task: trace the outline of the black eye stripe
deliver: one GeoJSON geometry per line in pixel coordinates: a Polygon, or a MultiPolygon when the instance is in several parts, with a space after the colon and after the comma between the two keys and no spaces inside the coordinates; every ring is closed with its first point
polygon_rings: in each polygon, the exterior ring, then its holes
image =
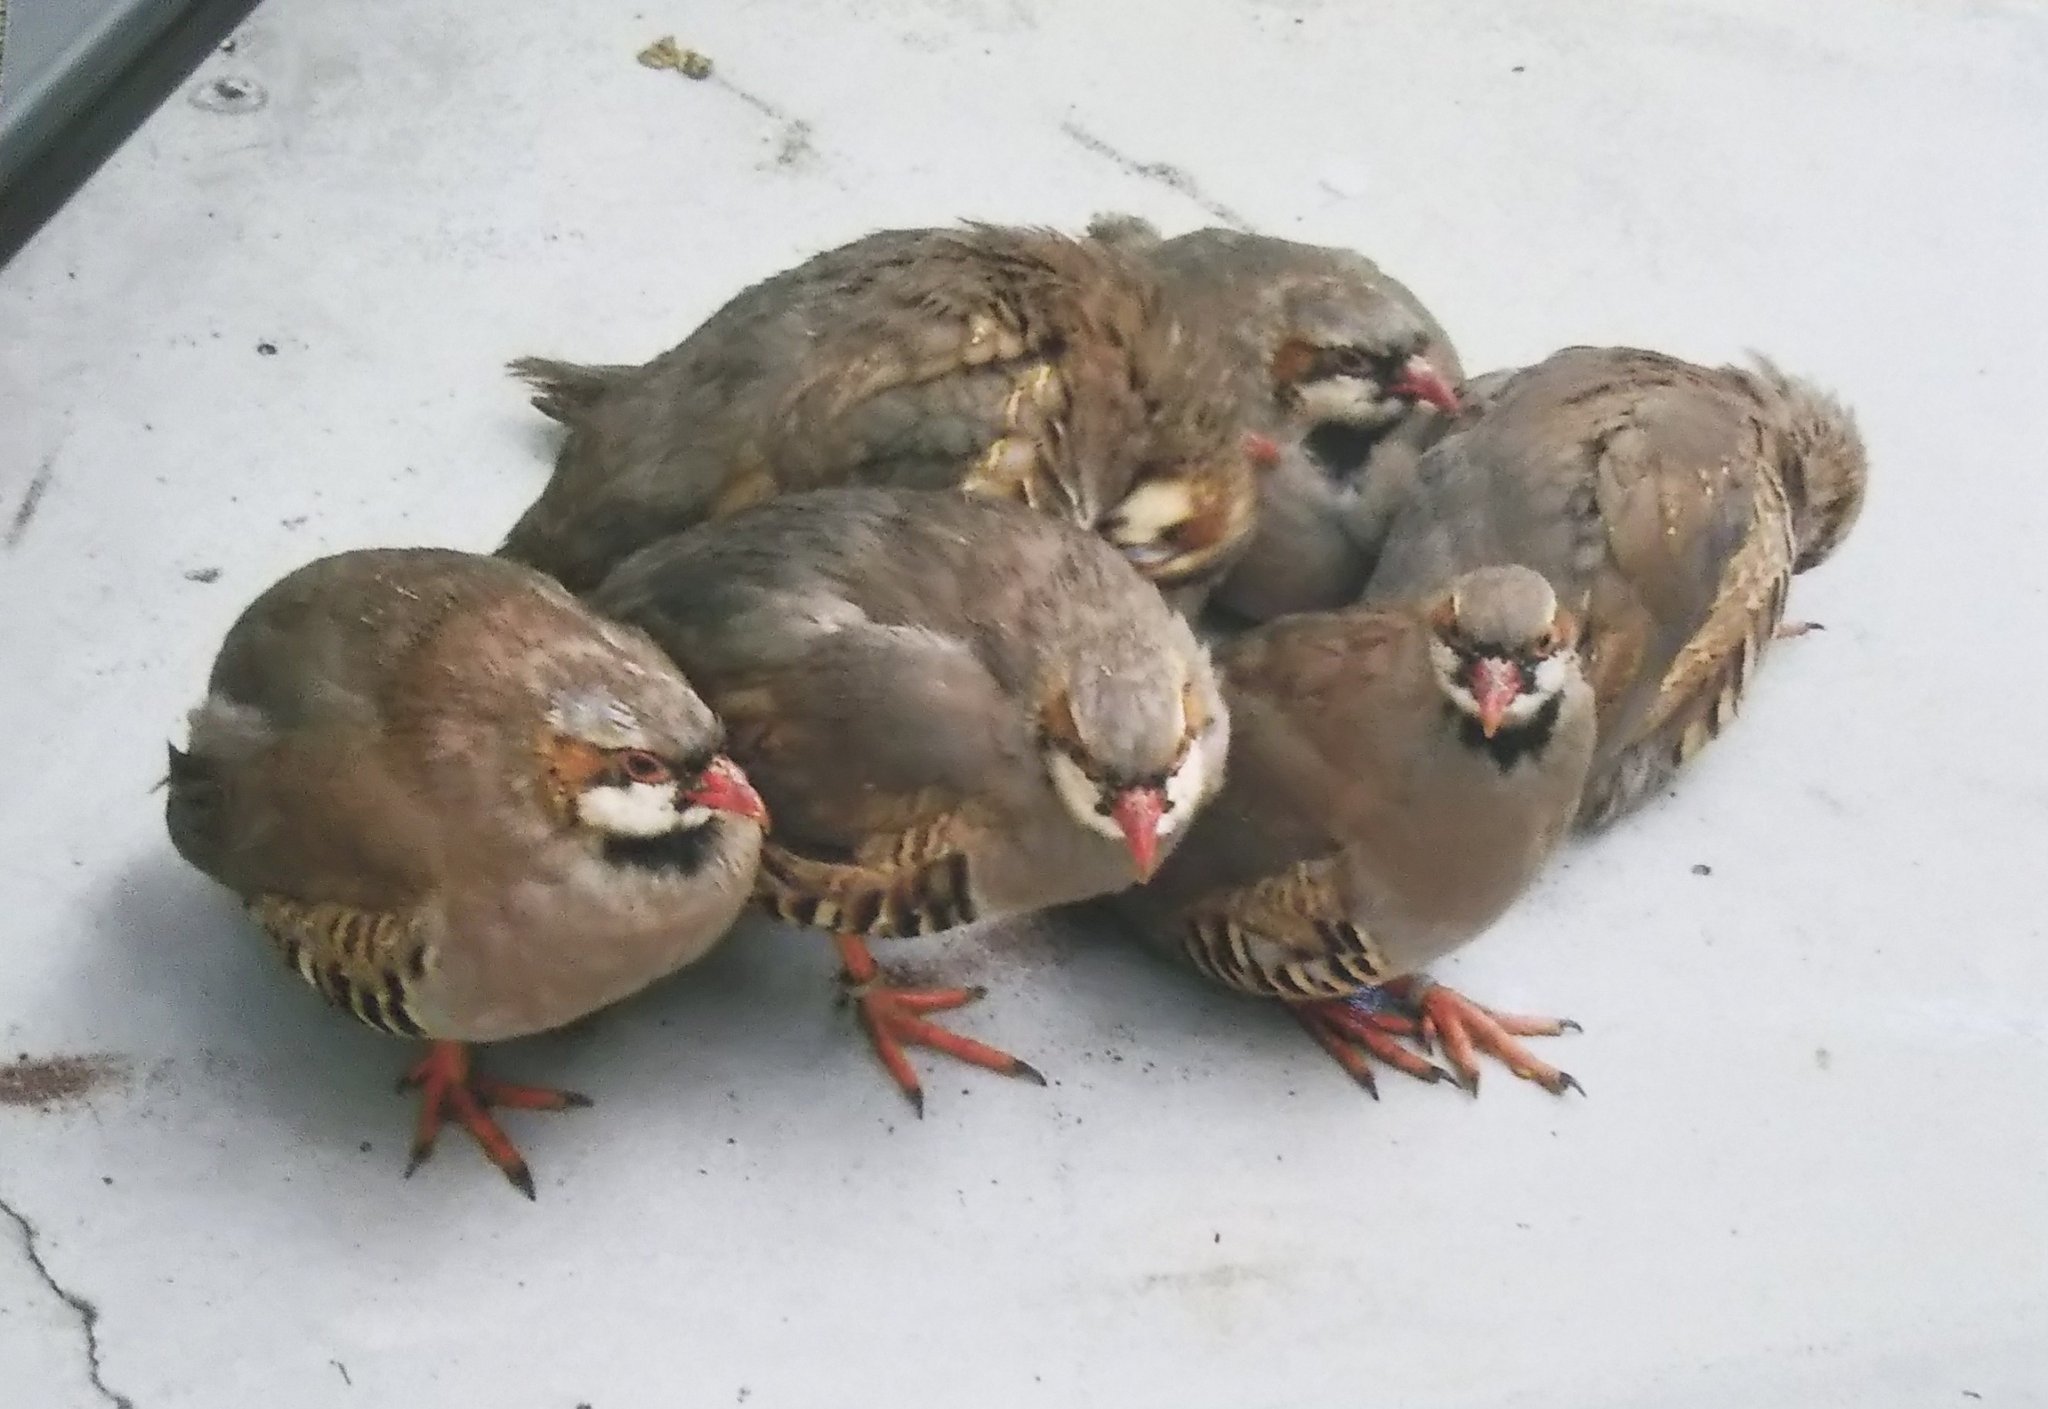
{"type": "Polygon", "coordinates": [[[613,778],[631,782],[692,782],[706,771],[717,756],[716,748],[681,758],[665,756],[648,749],[621,749],[613,758],[610,772],[613,778]],[[639,760],[648,760],[666,773],[666,778],[652,778],[650,769],[639,760]]]}

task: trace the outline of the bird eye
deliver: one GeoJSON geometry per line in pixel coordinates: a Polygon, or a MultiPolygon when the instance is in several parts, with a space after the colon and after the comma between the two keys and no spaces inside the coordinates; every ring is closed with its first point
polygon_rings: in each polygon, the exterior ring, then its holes
{"type": "Polygon", "coordinates": [[[671,780],[671,771],[660,758],[644,750],[630,749],[620,755],[621,766],[627,778],[636,783],[655,785],[663,784],[671,780]]]}

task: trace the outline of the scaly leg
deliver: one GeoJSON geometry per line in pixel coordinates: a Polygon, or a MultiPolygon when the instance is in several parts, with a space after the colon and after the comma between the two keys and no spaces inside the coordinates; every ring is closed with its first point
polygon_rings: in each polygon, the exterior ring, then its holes
{"type": "Polygon", "coordinates": [[[1531,1036],[1553,1036],[1581,1030],[1579,1024],[1569,1019],[1520,1016],[1495,1012],[1420,974],[1391,981],[1384,990],[1412,1005],[1418,1014],[1423,1045],[1439,1041],[1457,1083],[1476,1096],[1479,1082],[1478,1054],[1484,1053],[1502,1061],[1517,1077],[1537,1083],[1554,1094],[1584,1089],[1574,1077],[1537,1059],[1514,1039],[1531,1036]]]}
{"type": "Polygon", "coordinates": [[[475,1139],[488,1159],[530,1200],[537,1196],[526,1161],[488,1112],[489,1107],[554,1111],[591,1106],[589,1098],[573,1092],[505,1083],[473,1072],[468,1045],[456,1041],[431,1041],[425,1054],[399,1081],[398,1090],[419,1089],[421,1105],[405,1176],[409,1178],[430,1155],[444,1120],[451,1116],[475,1139]]]}
{"type": "Polygon", "coordinates": [[[985,995],[980,987],[928,989],[898,988],[885,980],[862,935],[840,934],[834,937],[844,966],[841,978],[860,1013],[877,1056],[921,1118],[924,1104],[922,1086],[905,1050],[907,1045],[922,1046],[990,1070],[1045,1085],[1045,1078],[1036,1068],[1009,1054],[939,1026],[923,1015],[959,1008],[985,995]]]}

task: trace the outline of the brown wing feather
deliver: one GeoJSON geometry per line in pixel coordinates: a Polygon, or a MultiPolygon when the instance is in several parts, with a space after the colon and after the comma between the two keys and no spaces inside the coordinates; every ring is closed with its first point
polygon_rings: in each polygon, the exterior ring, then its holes
{"type": "Polygon", "coordinates": [[[1774,431],[1732,374],[1688,368],[1648,405],[1601,459],[1599,491],[1612,565],[1599,583],[1593,677],[1601,708],[1602,743],[1580,813],[1581,824],[1596,827],[1626,811],[1656,789],[1730,722],[1783,613],[1795,553],[1788,505],[1775,466],[1774,431]],[[1630,658],[1627,672],[1605,658],[1609,652],[1630,658]]]}
{"type": "Polygon", "coordinates": [[[248,910],[304,980],[332,1004],[370,1027],[396,1036],[428,1036],[413,1012],[412,991],[427,975],[432,959],[416,914],[371,910],[330,902],[306,902],[275,894],[261,894],[249,899],[248,910]]]}
{"type": "Polygon", "coordinates": [[[871,839],[851,862],[836,862],[802,855],[773,843],[764,848],[757,888],[758,899],[784,920],[839,932],[894,937],[938,932],[970,923],[977,917],[966,854],[956,845],[948,818],[892,835],[871,839]]]}
{"type": "Polygon", "coordinates": [[[1351,919],[1335,858],[1297,863],[1279,873],[1183,910],[1183,951],[1198,970],[1226,986],[1253,995],[1295,1001],[1341,997],[1394,977],[1376,941],[1351,919]]]}

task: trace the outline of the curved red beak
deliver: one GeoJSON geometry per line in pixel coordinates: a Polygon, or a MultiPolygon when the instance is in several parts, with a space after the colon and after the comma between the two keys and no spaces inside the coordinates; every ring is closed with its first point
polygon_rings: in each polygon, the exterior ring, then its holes
{"type": "Polygon", "coordinates": [[[1118,793],[1111,803],[1110,813],[1124,835],[1140,881],[1149,880],[1158,865],[1159,825],[1166,808],[1166,800],[1162,789],[1150,786],[1132,786],[1118,793]]]}
{"type": "Polygon", "coordinates": [[[1478,718],[1484,736],[1490,739],[1495,735],[1507,711],[1522,691],[1521,669],[1513,663],[1492,658],[1480,658],[1472,664],[1468,687],[1478,708],[1478,718]]]}
{"type": "Polygon", "coordinates": [[[1455,391],[1430,362],[1418,355],[1412,357],[1404,364],[1401,374],[1388,388],[1390,393],[1413,400],[1426,402],[1448,415],[1456,414],[1460,406],[1455,391]]]}
{"type": "Polygon", "coordinates": [[[691,787],[681,793],[687,803],[747,818],[764,827],[769,824],[769,814],[764,802],[737,764],[722,754],[714,758],[691,787]]]}

